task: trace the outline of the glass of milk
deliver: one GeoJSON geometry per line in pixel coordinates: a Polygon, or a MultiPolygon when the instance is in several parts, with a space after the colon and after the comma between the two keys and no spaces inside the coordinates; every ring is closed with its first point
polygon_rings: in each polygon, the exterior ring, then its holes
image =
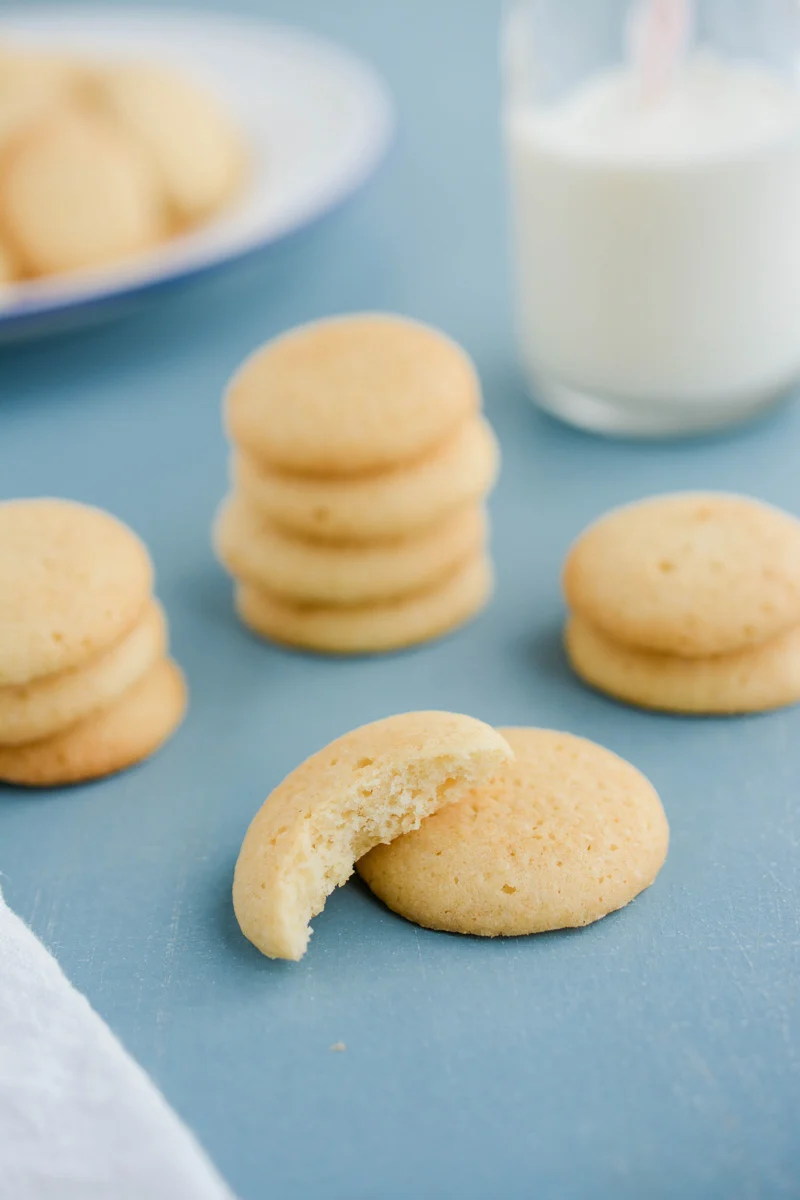
{"type": "Polygon", "coordinates": [[[521,0],[508,6],[504,24],[505,132],[510,168],[519,348],[533,398],[540,406],[574,425],[611,435],[660,436],[687,433],[739,421],[776,402],[800,377],[800,1],[785,0],[641,0],[636,7],[621,0],[521,0]]]}

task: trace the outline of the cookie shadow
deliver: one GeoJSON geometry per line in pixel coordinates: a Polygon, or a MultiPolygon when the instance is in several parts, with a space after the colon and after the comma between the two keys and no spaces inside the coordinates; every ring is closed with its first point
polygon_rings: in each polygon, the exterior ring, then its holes
{"type": "Polygon", "coordinates": [[[524,638],[514,650],[525,658],[540,676],[563,683],[570,683],[577,686],[577,680],[569,664],[563,642],[563,627],[561,623],[555,623],[524,638]]]}

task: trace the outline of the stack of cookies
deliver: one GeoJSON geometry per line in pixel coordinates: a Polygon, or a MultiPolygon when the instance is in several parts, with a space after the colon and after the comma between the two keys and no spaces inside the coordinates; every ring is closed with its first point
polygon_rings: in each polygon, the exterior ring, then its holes
{"type": "Polygon", "coordinates": [[[749,497],[710,493],[655,497],[611,512],[588,529],[573,546],[564,569],[564,591],[572,614],[566,629],[566,649],[576,673],[594,687],[627,702],[649,708],[688,713],[742,713],[778,708],[800,701],[800,521],[786,513],[749,497]]]}
{"type": "Polygon", "coordinates": [[[363,315],[325,320],[293,330],[263,347],[244,364],[231,383],[225,402],[226,428],[234,444],[231,491],[214,528],[218,558],[237,581],[236,606],[241,619],[257,633],[278,642],[338,654],[388,651],[421,642],[449,631],[475,615],[487,603],[492,585],[484,501],[496,478],[500,455],[493,433],[481,415],[481,388],[473,365],[462,349],[441,334],[414,321],[387,315],[363,315]]]}
{"type": "Polygon", "coordinates": [[[152,595],[153,569],[147,549],[127,527],[104,512],[65,500],[16,500],[0,504],[0,780],[34,787],[67,784],[111,774],[150,756],[180,724],[187,695],[181,671],[167,655],[167,632],[164,614],[152,595]]]}

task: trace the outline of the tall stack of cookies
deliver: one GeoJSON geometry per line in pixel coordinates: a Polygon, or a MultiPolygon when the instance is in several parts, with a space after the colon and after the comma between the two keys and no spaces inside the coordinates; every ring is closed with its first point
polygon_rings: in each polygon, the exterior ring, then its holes
{"type": "Polygon", "coordinates": [[[182,718],[187,698],[182,673],[167,655],[167,631],[164,613],[152,595],[153,569],[146,547],[125,525],[102,511],[64,500],[16,500],[0,504],[0,780],[31,786],[68,784],[114,773],[149,756],[174,732],[182,718]]]}
{"type": "Polygon", "coordinates": [[[564,590],[572,615],[565,630],[567,651],[576,673],[599,690],[638,706],[676,712],[733,714],[778,708],[800,701],[800,520],[752,498],[714,493],[685,493],[652,498],[611,512],[584,532],[572,548],[564,570],[564,590]]]}
{"type": "Polygon", "coordinates": [[[281,643],[337,654],[388,651],[431,639],[465,623],[487,603],[492,586],[484,502],[496,479],[500,457],[495,437],[481,414],[481,392],[474,366],[463,350],[445,336],[417,322],[389,315],[363,315],[330,319],[295,329],[259,349],[233,377],[225,402],[226,427],[233,443],[232,490],[217,519],[214,538],[218,556],[236,581],[236,608],[242,620],[256,633],[281,643]]]}

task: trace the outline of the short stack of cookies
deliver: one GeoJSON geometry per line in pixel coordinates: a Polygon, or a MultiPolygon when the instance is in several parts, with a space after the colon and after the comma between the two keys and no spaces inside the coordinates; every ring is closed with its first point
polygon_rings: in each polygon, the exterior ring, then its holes
{"type": "Polygon", "coordinates": [[[163,611],[152,595],[153,569],[147,549],[129,528],[105,512],[61,499],[15,500],[0,504],[0,781],[32,786],[71,784],[117,772],[151,755],[179,726],[187,702],[182,672],[167,655],[167,629],[163,611]]]}
{"type": "Polygon", "coordinates": [[[488,601],[492,587],[485,502],[498,472],[499,452],[494,435],[481,414],[481,390],[474,366],[464,351],[443,334],[406,318],[375,314],[328,319],[290,331],[257,351],[233,378],[225,402],[226,427],[233,443],[232,490],[218,517],[213,538],[219,558],[236,581],[236,608],[241,618],[253,631],[277,642],[333,654],[373,653],[406,647],[450,631],[474,616],[488,601]]]}
{"type": "Polygon", "coordinates": [[[713,493],[681,493],[648,499],[611,512],[586,530],[571,549],[564,571],[564,591],[572,614],[566,628],[566,649],[575,671],[590,685],[628,703],[648,708],[687,713],[728,714],[762,711],[793,704],[800,700],[800,521],[787,513],[750,497],[713,493]]]}

